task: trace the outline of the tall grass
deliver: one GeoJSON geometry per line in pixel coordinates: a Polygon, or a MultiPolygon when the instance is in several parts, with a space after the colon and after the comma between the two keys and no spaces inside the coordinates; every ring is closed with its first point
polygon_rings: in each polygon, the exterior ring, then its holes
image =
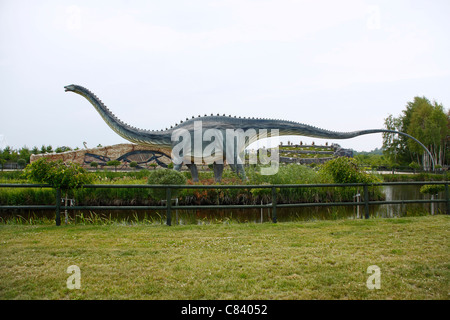
{"type": "MultiPolygon", "coordinates": [[[[246,169],[247,181],[236,180],[236,176],[229,170],[224,172],[223,179],[221,185],[233,184],[252,185],[268,185],[273,184],[277,185],[296,184],[321,184],[334,183],[330,176],[324,174],[310,167],[294,164],[280,165],[278,174],[266,176],[261,174],[260,168],[255,166],[250,166],[246,169]]],[[[244,188],[240,189],[186,189],[181,192],[181,199],[188,204],[212,204],[219,203],[252,204],[267,203],[272,201],[272,192],[270,188],[244,188]]],[[[305,187],[297,188],[277,188],[278,199],[278,203],[319,202],[328,201],[349,202],[353,201],[356,194],[361,193],[358,187],[305,187]]],[[[200,185],[209,185],[214,184],[213,176],[213,172],[205,172],[199,176],[200,180],[200,185]]],[[[380,200],[385,197],[380,190],[376,188],[370,188],[369,193],[370,200],[380,200]]],[[[187,182],[194,185],[193,182],[187,182]]]]}
{"type": "Polygon", "coordinates": [[[26,182],[26,178],[24,176],[22,171],[0,171],[0,183],[21,183],[26,182]]]}
{"type": "Polygon", "coordinates": [[[0,203],[3,205],[26,205],[30,204],[43,205],[55,205],[55,192],[53,189],[45,188],[0,188],[0,203]]]}
{"type": "MultiPolygon", "coordinates": [[[[242,181],[229,169],[224,170],[223,179],[220,185],[237,185],[294,184],[309,184],[332,183],[330,178],[311,168],[303,165],[290,164],[288,165],[280,165],[277,175],[260,175],[260,168],[253,166],[247,168],[247,180],[242,181]]],[[[217,189],[203,189],[183,189],[178,196],[180,204],[258,204],[262,202],[267,203],[272,201],[271,189],[267,188],[217,189]]],[[[73,191],[69,196],[75,200],[77,205],[159,205],[160,201],[151,197],[151,189],[145,188],[82,188],[73,191]]],[[[360,191],[356,188],[344,187],[340,188],[304,187],[302,188],[278,188],[278,203],[333,201],[353,201],[354,196],[360,191]]],[[[53,189],[39,188],[0,188],[0,203],[6,205],[55,204],[55,193],[53,189]]],[[[134,172],[121,173],[111,172],[96,172],[95,184],[146,184],[148,171],[143,170],[134,172]]],[[[200,183],[194,183],[189,179],[187,184],[211,185],[215,184],[212,170],[199,173],[200,183]]],[[[383,195],[376,189],[372,189],[370,195],[371,199],[382,199],[383,195]]],[[[186,176],[190,177],[189,172],[183,172],[186,176]]]]}
{"type": "Polygon", "coordinates": [[[54,224],[54,219],[48,218],[49,217],[39,215],[34,212],[32,212],[32,213],[25,217],[24,215],[9,215],[5,217],[1,216],[0,217],[0,224],[11,225],[43,225],[54,224]]]}

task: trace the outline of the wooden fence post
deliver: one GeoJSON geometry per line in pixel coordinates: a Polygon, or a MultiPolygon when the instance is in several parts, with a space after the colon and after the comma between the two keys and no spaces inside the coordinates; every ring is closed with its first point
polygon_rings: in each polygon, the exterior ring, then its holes
{"type": "Polygon", "coordinates": [[[166,209],[167,207],[166,212],[167,225],[170,226],[171,226],[171,189],[170,187],[166,187],[166,209]]]}
{"type": "Polygon", "coordinates": [[[56,226],[60,226],[61,224],[60,212],[61,202],[61,190],[58,188],[56,188],[56,217],[55,222],[56,220],[56,226]]]}
{"type": "Polygon", "coordinates": [[[450,215],[450,198],[449,189],[449,185],[447,182],[445,185],[446,201],[447,199],[446,206],[446,214],[449,215],[450,215]]]}
{"type": "Polygon", "coordinates": [[[369,198],[368,185],[366,184],[364,184],[364,198],[365,214],[365,218],[368,219],[369,219],[370,215],[369,208],[369,198]]]}
{"type": "Polygon", "coordinates": [[[277,202],[277,197],[276,188],[274,187],[272,187],[272,219],[273,223],[277,223],[277,206],[276,208],[277,202]]]}

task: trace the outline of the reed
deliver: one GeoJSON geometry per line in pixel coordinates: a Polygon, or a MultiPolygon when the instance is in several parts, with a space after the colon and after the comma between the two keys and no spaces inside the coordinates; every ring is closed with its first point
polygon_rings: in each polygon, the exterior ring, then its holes
{"type": "Polygon", "coordinates": [[[19,214],[17,215],[0,216],[0,225],[46,225],[53,224],[55,220],[48,218],[49,217],[39,215],[34,212],[32,212],[27,216],[19,214]]]}
{"type": "MultiPolygon", "coordinates": [[[[244,182],[239,179],[229,170],[224,171],[223,179],[220,185],[234,185],[238,184],[247,185],[282,184],[307,184],[332,183],[329,177],[309,167],[293,164],[280,166],[278,174],[271,176],[264,176],[260,174],[259,168],[250,166],[247,170],[248,179],[244,182]]],[[[178,196],[180,204],[186,205],[193,204],[257,204],[262,202],[266,203],[272,200],[271,189],[246,188],[240,189],[187,189],[181,190],[178,196]]],[[[73,191],[70,196],[79,205],[160,205],[160,200],[153,197],[151,189],[142,188],[82,188],[73,191]]],[[[278,189],[278,203],[285,203],[333,201],[353,201],[354,196],[360,191],[353,187],[331,188],[315,188],[286,188],[278,189]]],[[[0,202],[6,205],[55,204],[54,190],[43,188],[0,188],[0,202]]],[[[97,172],[96,184],[147,184],[146,170],[137,172],[119,173],[111,172],[97,172]]],[[[215,185],[212,171],[200,172],[200,185],[215,185]]],[[[376,200],[384,199],[379,189],[372,188],[370,194],[371,199],[376,200]]],[[[194,184],[190,179],[187,184],[194,184]]]]}
{"type": "Polygon", "coordinates": [[[53,204],[55,203],[55,194],[54,190],[47,188],[0,188],[0,203],[4,205],[23,205],[34,204],[38,205],[53,204]]]}

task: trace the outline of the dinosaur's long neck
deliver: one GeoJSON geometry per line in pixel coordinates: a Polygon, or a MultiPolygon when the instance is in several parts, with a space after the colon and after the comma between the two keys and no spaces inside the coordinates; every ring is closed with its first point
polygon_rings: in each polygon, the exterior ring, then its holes
{"type": "Polygon", "coordinates": [[[171,147],[171,133],[167,132],[170,130],[162,131],[152,131],[139,129],[131,126],[123,122],[114,115],[102,102],[98,97],[86,88],[79,86],[74,86],[68,91],[72,91],[86,98],[95,108],[109,127],[126,140],[139,144],[143,144],[161,147],[171,147]]]}

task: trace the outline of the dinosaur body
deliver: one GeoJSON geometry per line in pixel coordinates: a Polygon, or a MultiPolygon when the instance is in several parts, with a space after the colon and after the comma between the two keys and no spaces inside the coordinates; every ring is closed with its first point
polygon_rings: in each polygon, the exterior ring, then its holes
{"type": "MultiPolygon", "coordinates": [[[[223,159],[227,158],[227,162],[234,171],[243,178],[246,176],[240,155],[246,145],[267,136],[267,134],[252,134],[247,136],[248,143],[237,143],[237,150],[231,150],[225,143],[230,133],[241,132],[250,132],[255,129],[264,131],[277,129],[279,135],[297,135],[329,139],[348,139],[363,135],[384,132],[401,134],[413,139],[417,142],[431,155],[424,145],[413,137],[405,133],[383,129],[373,129],[349,132],[338,132],[322,129],[292,121],[269,119],[245,118],[221,115],[199,116],[184,120],[168,129],[158,131],[135,128],[121,121],[105,106],[101,100],[86,88],[76,85],[65,86],[65,91],[74,92],[84,97],[92,104],[112,130],[125,139],[136,144],[169,148],[186,150],[192,146],[192,141],[197,142],[199,138],[195,136],[200,123],[200,133],[201,149],[200,153],[204,151],[207,146],[211,146],[212,139],[204,139],[211,132],[215,132],[215,151],[214,172],[216,181],[220,181],[223,168],[223,161],[218,161],[218,154],[223,159]],[[188,133],[189,137],[185,137],[180,143],[177,132],[188,133]],[[233,152],[233,158],[228,158],[229,154],[233,152]],[[217,135],[220,135],[221,140],[217,142],[217,135]]],[[[172,155],[175,164],[173,169],[180,170],[183,163],[189,167],[194,181],[198,181],[198,174],[196,165],[197,161],[188,161],[199,154],[188,154],[181,152],[172,155]]]]}

